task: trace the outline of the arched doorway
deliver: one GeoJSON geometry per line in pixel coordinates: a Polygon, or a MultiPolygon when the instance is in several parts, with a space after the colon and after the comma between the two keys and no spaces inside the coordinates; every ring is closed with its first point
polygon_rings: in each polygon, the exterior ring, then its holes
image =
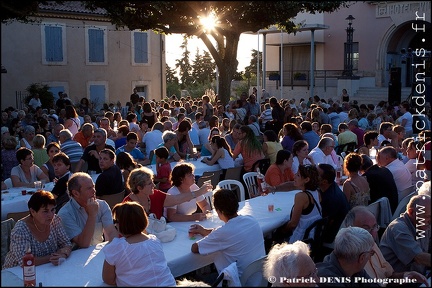
{"type": "Polygon", "coordinates": [[[387,83],[390,82],[390,74],[391,68],[395,68],[400,67],[401,75],[400,74],[401,83],[401,87],[411,87],[415,81],[416,65],[421,64],[420,68],[426,68],[426,77],[430,77],[431,71],[431,54],[432,46],[430,33],[426,33],[420,30],[416,31],[411,27],[425,27],[424,31],[429,31],[431,28],[431,23],[423,21],[410,21],[397,26],[388,42],[387,50],[386,65],[388,73],[385,78],[387,83]],[[423,52],[419,49],[423,49],[428,52],[423,52]]]}

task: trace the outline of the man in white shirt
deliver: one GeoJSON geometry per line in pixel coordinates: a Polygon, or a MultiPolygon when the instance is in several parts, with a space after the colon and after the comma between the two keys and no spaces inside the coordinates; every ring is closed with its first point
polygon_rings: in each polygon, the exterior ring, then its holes
{"type": "Polygon", "coordinates": [[[326,137],[322,137],[318,143],[318,146],[312,149],[308,156],[312,157],[315,164],[315,165],[323,163],[324,164],[329,164],[334,168],[336,169],[337,167],[331,156],[332,151],[334,150],[335,144],[334,140],[332,138],[326,137]]]}
{"type": "Polygon", "coordinates": [[[402,161],[398,160],[397,152],[394,147],[390,146],[386,146],[379,150],[377,157],[377,162],[379,166],[388,168],[392,174],[398,190],[399,198],[399,202],[403,198],[401,194],[402,191],[408,188],[412,185],[412,177],[410,172],[405,166],[402,161]]]}
{"type": "Polygon", "coordinates": [[[200,143],[200,145],[204,145],[209,142],[209,140],[208,138],[210,134],[210,129],[209,129],[206,121],[202,121],[197,125],[199,126],[198,135],[200,143]]]}
{"type": "Polygon", "coordinates": [[[199,131],[199,129],[198,125],[203,119],[203,114],[201,112],[197,112],[195,115],[195,120],[192,124],[191,127],[197,131],[199,131]]]}
{"type": "Polygon", "coordinates": [[[392,146],[397,147],[398,147],[398,144],[397,133],[392,130],[393,126],[393,124],[389,122],[381,122],[379,130],[378,141],[378,146],[381,146],[381,143],[385,140],[387,140],[391,142],[392,146]]]}
{"type": "Polygon", "coordinates": [[[30,100],[28,104],[31,109],[36,110],[37,107],[42,107],[42,104],[38,93],[35,93],[33,97],[30,100]]]}
{"type": "Polygon", "coordinates": [[[162,132],[164,127],[163,123],[159,122],[157,122],[152,126],[152,131],[148,132],[143,136],[142,141],[145,145],[145,149],[147,157],[150,155],[150,152],[157,148],[158,145],[163,142],[162,136],[162,132]]]}

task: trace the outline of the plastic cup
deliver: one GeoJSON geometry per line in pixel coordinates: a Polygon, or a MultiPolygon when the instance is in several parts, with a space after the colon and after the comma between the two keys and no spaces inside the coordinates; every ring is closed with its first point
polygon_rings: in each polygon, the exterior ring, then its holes
{"type": "Polygon", "coordinates": [[[268,210],[269,212],[273,212],[274,210],[274,204],[268,204],[268,210]]]}
{"type": "Polygon", "coordinates": [[[35,181],[34,183],[34,187],[37,189],[42,189],[42,182],[40,181],[35,181]]]}
{"type": "Polygon", "coordinates": [[[66,258],[62,257],[58,259],[58,266],[62,265],[66,260],[66,258]]]}

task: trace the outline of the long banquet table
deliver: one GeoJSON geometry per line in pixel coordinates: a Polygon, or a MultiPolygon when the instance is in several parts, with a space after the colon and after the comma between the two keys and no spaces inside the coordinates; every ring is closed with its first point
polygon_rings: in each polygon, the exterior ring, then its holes
{"type": "MultiPolygon", "coordinates": [[[[104,257],[100,250],[108,243],[106,242],[84,249],[80,249],[72,252],[71,256],[60,266],[54,266],[50,263],[42,265],[36,267],[37,284],[41,281],[43,286],[108,286],[103,281],[101,275],[104,257]]],[[[278,192],[273,195],[262,196],[247,200],[239,203],[239,215],[252,215],[257,219],[262,229],[263,234],[267,234],[284,223],[289,220],[290,212],[294,202],[294,196],[299,190],[287,192],[278,192]],[[274,212],[268,212],[268,206],[270,203],[274,204],[274,212]]],[[[162,243],[165,256],[172,274],[177,277],[205,266],[213,263],[213,254],[205,255],[195,254],[191,252],[191,245],[201,237],[196,235],[196,239],[189,239],[188,234],[189,226],[196,222],[172,222],[168,224],[176,228],[177,235],[173,241],[166,243],[162,243]]],[[[22,279],[22,267],[13,267],[2,271],[2,278],[1,282],[2,286],[10,286],[22,279]]],[[[224,223],[215,216],[199,223],[205,227],[218,227],[224,223]]]]}
{"type": "MultiPolygon", "coordinates": [[[[170,164],[172,170],[177,164],[184,163],[188,163],[192,164],[195,168],[193,173],[197,176],[202,176],[204,172],[211,172],[221,170],[221,168],[219,164],[215,164],[211,166],[205,163],[201,162],[201,160],[205,157],[201,157],[196,160],[187,160],[189,161],[182,160],[178,162],[171,162],[170,164]]],[[[148,166],[147,167],[151,169],[156,176],[156,164],[152,164],[148,166]]]]}

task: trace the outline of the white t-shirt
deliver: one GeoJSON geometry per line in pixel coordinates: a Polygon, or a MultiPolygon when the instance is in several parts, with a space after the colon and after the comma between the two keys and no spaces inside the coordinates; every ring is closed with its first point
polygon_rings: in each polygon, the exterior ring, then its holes
{"type": "MultiPolygon", "coordinates": [[[[174,206],[168,207],[166,208],[172,208],[177,209],[177,213],[179,214],[186,215],[190,215],[194,213],[197,209],[197,203],[205,199],[204,196],[201,195],[187,202],[184,202],[180,204],[174,206]]],[[[172,195],[176,195],[180,194],[180,192],[176,186],[172,186],[167,192],[167,193],[172,195]]],[[[191,191],[195,191],[200,189],[196,184],[192,184],[190,188],[191,191]]]]}
{"type": "Polygon", "coordinates": [[[396,184],[398,191],[399,194],[404,190],[408,188],[412,185],[412,178],[411,174],[404,164],[398,159],[396,159],[391,162],[385,166],[393,175],[394,180],[396,184]]]}
{"type": "Polygon", "coordinates": [[[111,265],[115,265],[116,283],[118,287],[171,287],[176,286],[175,280],[170,270],[166,261],[161,243],[155,236],[150,234],[148,240],[141,242],[130,244],[123,238],[114,238],[111,243],[107,244],[102,250],[105,255],[105,260],[111,265]]]}
{"type": "Polygon", "coordinates": [[[197,242],[199,253],[205,255],[215,252],[214,263],[219,273],[233,262],[237,261],[239,276],[240,278],[246,266],[265,255],[264,242],[263,233],[256,219],[248,215],[245,216],[241,215],[231,219],[222,226],[219,227],[214,230],[208,235],[197,242]]]}
{"type": "Polygon", "coordinates": [[[405,131],[412,131],[413,129],[412,130],[413,121],[413,117],[411,113],[407,111],[407,112],[403,114],[400,118],[401,123],[404,120],[402,119],[406,119],[407,121],[404,127],[405,129],[405,131]]]}
{"type": "Polygon", "coordinates": [[[145,143],[146,154],[147,156],[150,155],[150,151],[151,151],[157,148],[159,144],[161,144],[163,141],[162,136],[162,132],[159,130],[152,130],[154,131],[147,132],[143,137],[142,142],[145,143]]]}
{"type": "Polygon", "coordinates": [[[311,152],[307,155],[311,156],[316,166],[317,165],[323,163],[332,165],[336,170],[337,166],[330,155],[325,155],[323,151],[320,148],[316,147],[315,148],[311,150],[311,152]]]}

